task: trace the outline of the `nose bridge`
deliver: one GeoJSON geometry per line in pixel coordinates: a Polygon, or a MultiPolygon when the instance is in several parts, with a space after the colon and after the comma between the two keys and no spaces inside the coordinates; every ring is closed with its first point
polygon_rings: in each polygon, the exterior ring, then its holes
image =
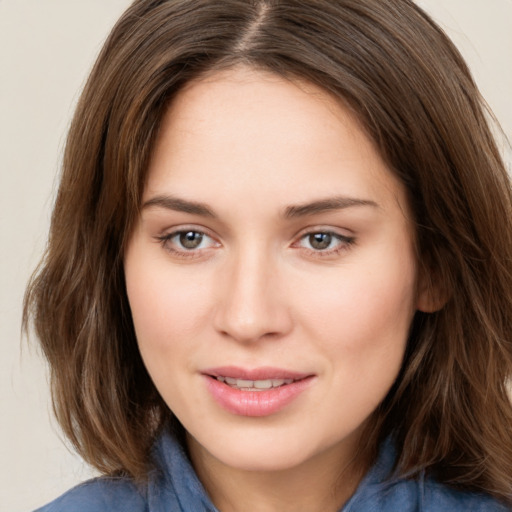
{"type": "Polygon", "coordinates": [[[276,262],[270,251],[264,249],[258,244],[248,244],[237,251],[232,255],[221,276],[223,282],[220,287],[222,295],[219,299],[215,321],[217,330],[239,341],[256,341],[265,336],[271,335],[275,336],[284,334],[290,328],[290,321],[285,298],[280,292],[279,275],[276,262]]]}

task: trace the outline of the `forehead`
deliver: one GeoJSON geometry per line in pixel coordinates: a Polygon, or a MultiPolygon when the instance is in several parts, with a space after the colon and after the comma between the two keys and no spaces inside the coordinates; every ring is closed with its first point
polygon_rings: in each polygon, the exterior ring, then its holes
{"type": "Polygon", "coordinates": [[[239,197],[249,187],[251,197],[259,193],[269,196],[286,196],[295,203],[309,200],[312,195],[321,196],[331,193],[333,185],[341,189],[336,192],[351,195],[387,195],[380,200],[403,200],[404,189],[386,166],[372,141],[368,138],[353,114],[339,101],[321,89],[307,82],[286,79],[268,72],[239,67],[234,69],[217,72],[190,83],[178,93],[164,117],[153,153],[144,197],[166,189],[179,194],[194,194],[194,199],[208,202],[213,194],[228,198],[239,197]]]}

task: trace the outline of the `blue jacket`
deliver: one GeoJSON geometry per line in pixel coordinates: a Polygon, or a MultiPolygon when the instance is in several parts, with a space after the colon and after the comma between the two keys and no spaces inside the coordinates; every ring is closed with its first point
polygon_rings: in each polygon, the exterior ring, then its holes
{"type": "MultiPolygon", "coordinates": [[[[102,477],[88,481],[72,489],[51,503],[35,512],[218,512],[210,500],[194,471],[181,445],[169,435],[163,435],[158,442],[156,448],[157,462],[163,470],[154,476],[146,486],[138,488],[129,479],[102,477]]],[[[391,443],[385,443],[380,451],[378,460],[364,478],[353,496],[342,508],[341,512],[505,512],[509,509],[485,495],[457,491],[428,479],[409,480],[399,479],[389,479],[395,456],[391,443]]]]}

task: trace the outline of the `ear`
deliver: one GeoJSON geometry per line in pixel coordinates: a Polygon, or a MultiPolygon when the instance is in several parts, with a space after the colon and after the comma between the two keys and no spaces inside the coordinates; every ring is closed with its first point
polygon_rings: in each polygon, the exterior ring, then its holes
{"type": "Polygon", "coordinates": [[[442,309],[448,301],[451,295],[445,284],[442,284],[443,281],[438,274],[430,269],[425,268],[421,270],[418,282],[416,306],[416,310],[426,313],[433,313],[442,309]]]}

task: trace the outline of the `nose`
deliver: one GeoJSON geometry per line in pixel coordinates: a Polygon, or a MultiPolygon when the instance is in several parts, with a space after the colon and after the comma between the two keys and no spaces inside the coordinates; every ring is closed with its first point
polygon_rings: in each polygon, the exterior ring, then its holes
{"type": "Polygon", "coordinates": [[[249,343],[267,338],[279,338],[290,332],[292,328],[292,319],[288,302],[288,297],[276,264],[272,262],[270,257],[261,252],[248,251],[246,255],[238,255],[224,270],[219,278],[222,282],[218,284],[220,292],[216,306],[214,322],[216,331],[239,342],[249,343]]]}

